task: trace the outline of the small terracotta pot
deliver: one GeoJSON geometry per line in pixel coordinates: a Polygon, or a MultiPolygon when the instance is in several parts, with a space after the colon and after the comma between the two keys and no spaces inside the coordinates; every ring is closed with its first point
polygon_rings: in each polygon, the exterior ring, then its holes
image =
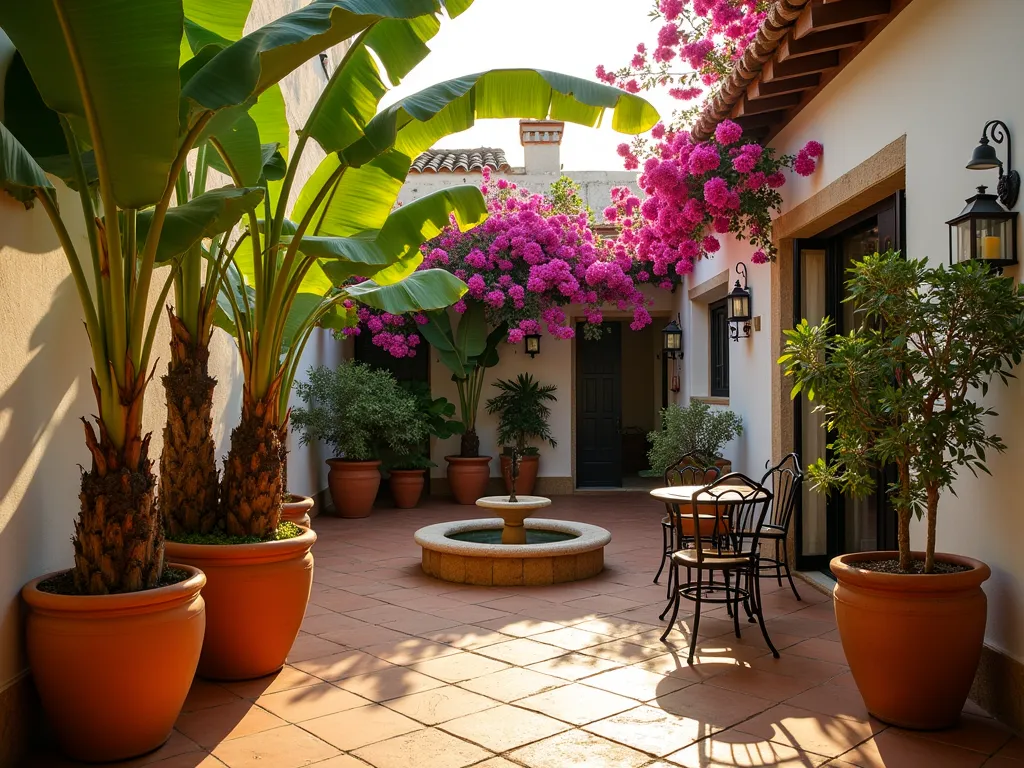
{"type": "Polygon", "coordinates": [[[173,585],[131,593],[95,596],[63,595],[39,591],[38,584],[57,574],[51,573],[27,583],[21,593],[28,606],[26,642],[34,682],[62,750],[76,760],[95,762],[119,761],[152,751],[162,745],[169,737],[190,688],[202,646],[206,619],[204,600],[200,593],[207,579],[200,570],[184,565],[171,565],[190,573],[186,580],[173,585]]]}
{"type": "MultiPolygon", "coordinates": [[[[899,553],[886,551],[843,555],[831,560],[831,570],[837,579],[834,600],[839,633],[852,674],[870,714],[882,721],[905,728],[931,730],[951,727],[958,722],[978,665],[985,633],[987,602],[981,584],[991,576],[989,567],[976,559],[950,554],[936,554],[937,561],[968,566],[971,570],[948,574],[897,574],[879,573],[856,567],[859,562],[897,558],[899,553]]],[[[923,553],[914,552],[914,557],[923,559],[923,553]]]]}
{"type": "Polygon", "coordinates": [[[421,469],[407,470],[397,470],[391,470],[389,483],[395,506],[401,509],[408,509],[416,507],[421,497],[425,484],[425,470],[421,469]]]}
{"type": "Polygon", "coordinates": [[[234,545],[204,545],[167,542],[167,557],[199,567],[207,574],[207,585],[204,592],[208,610],[206,635],[198,668],[198,675],[213,680],[243,680],[261,677],[280,670],[299,631],[309,597],[312,582],[314,559],[310,549],[316,539],[316,533],[307,529],[299,536],[286,540],[234,545]]]}
{"type": "Polygon", "coordinates": [[[723,476],[732,472],[732,467],[731,460],[722,458],[719,458],[715,460],[714,464],[719,471],[719,476],[723,476]]]}
{"type": "MultiPolygon", "coordinates": [[[[519,475],[516,481],[516,489],[517,495],[533,495],[539,466],[539,455],[524,455],[520,457],[519,475]]],[[[512,488],[511,475],[511,457],[504,455],[500,455],[501,469],[505,487],[507,493],[511,493],[512,488]]]]}
{"type": "Polygon", "coordinates": [[[448,456],[444,458],[448,461],[447,476],[452,493],[457,503],[465,505],[474,505],[477,499],[485,495],[490,475],[490,466],[491,456],[472,457],[448,456]]]}
{"type": "Polygon", "coordinates": [[[338,459],[328,459],[326,463],[330,466],[328,477],[329,488],[336,515],[343,518],[363,518],[370,515],[380,484],[381,478],[379,468],[381,461],[361,461],[338,459]]]}
{"type": "Polygon", "coordinates": [[[281,522],[292,522],[304,527],[311,527],[311,519],[309,513],[312,509],[314,505],[314,498],[297,494],[285,493],[286,498],[290,496],[294,498],[294,501],[285,501],[282,505],[281,522]]]}

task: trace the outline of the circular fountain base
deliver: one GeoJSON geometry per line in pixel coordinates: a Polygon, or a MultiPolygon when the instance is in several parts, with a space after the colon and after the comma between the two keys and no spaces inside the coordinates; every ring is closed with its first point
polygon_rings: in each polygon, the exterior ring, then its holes
{"type": "Polygon", "coordinates": [[[487,518],[435,524],[416,531],[415,540],[422,548],[422,566],[425,573],[449,582],[488,586],[546,585],[581,580],[601,573],[604,565],[604,548],[611,540],[610,532],[597,526],[567,521],[530,518],[525,527],[527,544],[487,543],[475,540],[481,538],[500,541],[504,522],[501,518],[487,518]],[[534,538],[549,539],[541,543],[528,543],[534,538]]]}

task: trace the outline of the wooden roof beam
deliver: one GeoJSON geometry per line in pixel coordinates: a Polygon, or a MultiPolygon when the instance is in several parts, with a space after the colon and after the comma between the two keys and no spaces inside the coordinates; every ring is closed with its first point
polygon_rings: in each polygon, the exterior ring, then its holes
{"type": "Polygon", "coordinates": [[[738,116],[732,119],[737,123],[747,132],[752,129],[764,128],[769,127],[776,123],[780,122],[785,118],[786,110],[775,110],[777,111],[766,112],[749,115],[738,116]]]}
{"type": "Polygon", "coordinates": [[[776,57],[780,62],[788,59],[851,47],[860,43],[866,38],[866,29],[864,24],[854,24],[808,35],[799,39],[785,38],[779,48],[776,57]]]}
{"type": "Polygon", "coordinates": [[[734,117],[789,109],[799,104],[802,97],[800,92],[755,99],[744,96],[737,104],[733,111],[734,117]]]}
{"type": "Polygon", "coordinates": [[[792,38],[799,39],[811,34],[859,23],[884,19],[891,13],[891,0],[835,0],[837,1],[810,5],[802,12],[793,28],[792,38]]]}
{"type": "Polygon", "coordinates": [[[838,51],[827,52],[793,58],[781,62],[773,60],[766,62],[762,70],[761,77],[762,81],[771,81],[798,77],[809,74],[825,72],[839,66],[840,60],[838,51]]]}
{"type": "Polygon", "coordinates": [[[768,82],[764,82],[760,77],[747,88],[746,99],[758,99],[766,97],[794,93],[798,93],[815,88],[820,84],[821,76],[818,72],[813,74],[768,82]]]}

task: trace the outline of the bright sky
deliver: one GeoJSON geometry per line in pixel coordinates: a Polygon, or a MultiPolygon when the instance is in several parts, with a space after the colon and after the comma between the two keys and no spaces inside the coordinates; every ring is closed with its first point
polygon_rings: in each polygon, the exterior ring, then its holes
{"type": "MultiPolygon", "coordinates": [[[[594,80],[594,69],[600,63],[616,68],[630,60],[639,41],[650,43],[657,29],[647,15],[652,4],[645,0],[476,0],[469,10],[455,20],[444,19],[440,33],[428,43],[433,51],[383,102],[383,106],[442,80],[496,68],[525,67],[553,70],[594,80]]],[[[629,139],[611,130],[607,116],[601,129],[592,129],[568,123],[560,152],[565,170],[622,170],[622,163],[615,150],[618,144],[629,139]]],[[[445,138],[437,144],[440,148],[501,147],[512,165],[523,165],[523,156],[518,134],[518,120],[481,120],[473,129],[445,138]]],[[[665,95],[642,93],[666,118],[671,114],[673,100],[665,95]]]]}

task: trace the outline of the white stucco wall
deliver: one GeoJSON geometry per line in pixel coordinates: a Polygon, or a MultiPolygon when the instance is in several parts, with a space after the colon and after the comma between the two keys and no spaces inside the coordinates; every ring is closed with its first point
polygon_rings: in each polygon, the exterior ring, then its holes
{"type": "MultiPolygon", "coordinates": [[[[821,141],[826,152],[817,172],[809,178],[792,177],[783,190],[787,211],[905,134],[907,255],[945,264],[948,257],[948,229],[944,222],[958,213],[977,184],[996,185],[996,171],[976,172],[964,169],[986,120],[998,118],[1007,123],[1016,138],[1014,166],[1024,162],[1020,147],[1024,137],[1024,101],[1020,97],[1021,68],[1016,57],[1024,24],[1024,4],[1013,0],[919,0],[908,7],[772,141],[782,152],[794,152],[810,139],[821,141]]],[[[1024,661],[1024,559],[1019,555],[1024,533],[1017,472],[1024,458],[1024,392],[1019,381],[1006,388],[995,386],[987,400],[1000,414],[995,427],[1010,447],[1006,454],[989,456],[993,477],[962,475],[956,486],[958,497],[946,492],[939,507],[938,548],[983,559],[994,571],[986,587],[990,602],[987,643],[1024,661]]],[[[769,327],[769,267],[749,265],[755,315],[763,317],[762,331],[731,346],[731,407],[743,416],[747,428],[737,455],[742,457],[737,468],[750,470],[763,465],[771,450],[770,341],[781,329],[769,327]]],[[[733,242],[712,260],[699,265],[691,286],[725,269],[732,269],[737,260],[749,261],[749,248],[733,242]]],[[[918,524],[913,533],[914,546],[924,547],[924,529],[918,524]]],[[[1017,278],[1019,267],[1006,271],[1017,278]]],[[[684,317],[689,302],[681,300],[684,317]]],[[[1005,145],[996,149],[1005,159],[1005,145]]]]}
{"type": "MultiPolygon", "coordinates": [[[[79,466],[89,463],[79,419],[96,411],[89,380],[91,362],[78,299],[66,264],[46,215],[38,207],[29,212],[5,194],[0,194],[0,473],[0,691],[19,680],[26,669],[21,644],[19,589],[30,578],[72,565],[71,535],[78,510],[79,466]]],[[[213,337],[210,368],[217,380],[214,429],[219,457],[227,453],[230,434],[239,417],[241,405],[241,373],[233,340],[217,329],[213,337]]],[[[288,77],[282,85],[292,127],[300,125],[326,80],[316,58],[288,77]]],[[[314,493],[327,486],[322,451],[299,449],[291,454],[289,484],[295,492],[314,493]]],[[[150,455],[158,469],[166,402],[157,376],[147,393],[144,424],[152,433],[150,455]]],[[[341,347],[330,335],[318,331],[307,347],[303,365],[336,364],[341,358],[341,347]]],[[[298,0],[257,0],[248,27],[253,28],[304,4],[298,0]]],[[[80,252],[89,251],[80,215],[75,213],[77,196],[62,188],[60,204],[80,252]]],[[[169,333],[164,317],[154,346],[158,375],[165,371],[169,333]]],[[[0,84],[14,51],[8,39],[0,32],[0,84]]],[[[296,189],[320,159],[308,150],[296,189]]],[[[164,279],[154,278],[153,301],[164,279]]],[[[331,51],[336,62],[340,51],[331,51]]]]}

